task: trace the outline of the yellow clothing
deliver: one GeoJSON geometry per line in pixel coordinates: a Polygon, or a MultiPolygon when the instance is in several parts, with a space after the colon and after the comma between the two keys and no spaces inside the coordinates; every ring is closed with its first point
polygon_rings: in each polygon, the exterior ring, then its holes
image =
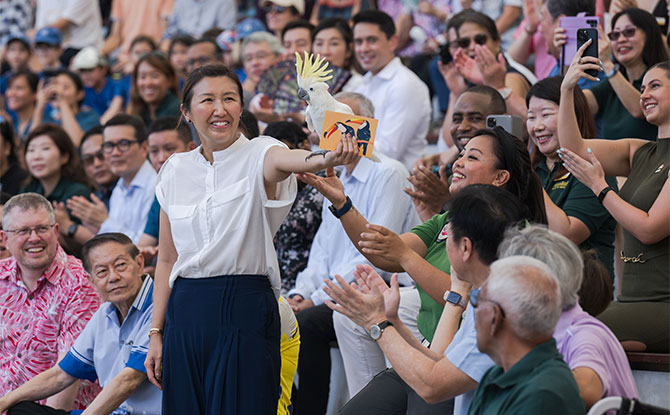
{"type": "Polygon", "coordinates": [[[280,354],[281,354],[281,371],[280,382],[281,394],[278,405],[278,415],[289,415],[292,411],[291,395],[293,382],[297,369],[300,344],[300,335],[297,320],[288,302],[283,297],[279,297],[279,310],[281,325],[280,354]]]}

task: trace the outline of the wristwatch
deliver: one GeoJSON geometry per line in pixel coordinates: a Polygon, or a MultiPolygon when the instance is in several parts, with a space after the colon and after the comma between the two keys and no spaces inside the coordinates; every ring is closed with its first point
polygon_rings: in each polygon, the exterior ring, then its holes
{"type": "Polygon", "coordinates": [[[605,76],[606,79],[610,79],[612,77],[619,71],[620,67],[620,66],[617,62],[615,65],[614,63],[612,70],[606,73],[605,76]]]}
{"type": "Polygon", "coordinates": [[[329,209],[335,217],[339,219],[349,211],[352,207],[352,202],[351,200],[347,195],[345,203],[340,209],[336,209],[332,204],[328,207],[329,209]]]}
{"type": "Polygon", "coordinates": [[[371,338],[376,341],[380,338],[385,328],[389,326],[392,326],[392,323],[388,320],[386,320],[382,322],[371,326],[369,331],[370,333],[371,338]]]}
{"type": "Polygon", "coordinates": [[[611,186],[607,185],[609,186],[606,187],[602,190],[601,191],[597,197],[598,201],[602,204],[604,199],[608,192],[614,190],[611,186]]]}
{"type": "Polygon", "coordinates": [[[447,290],[444,294],[443,299],[448,303],[450,303],[456,306],[459,306],[465,309],[467,305],[467,301],[466,298],[457,293],[453,291],[447,290]]]}
{"type": "Polygon", "coordinates": [[[505,101],[511,94],[513,92],[511,88],[507,87],[505,88],[497,89],[497,90],[500,94],[505,101]]]}
{"type": "Polygon", "coordinates": [[[71,238],[74,237],[79,225],[77,223],[73,223],[68,227],[67,232],[67,236],[71,238]]]}

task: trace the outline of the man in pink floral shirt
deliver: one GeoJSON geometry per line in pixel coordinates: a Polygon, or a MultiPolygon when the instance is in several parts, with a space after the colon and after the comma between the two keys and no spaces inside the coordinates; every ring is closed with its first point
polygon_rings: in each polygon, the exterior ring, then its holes
{"type": "MultiPolygon", "coordinates": [[[[100,304],[99,297],[88,281],[81,262],[75,258],[66,254],[58,243],[58,229],[50,203],[42,196],[32,193],[24,193],[11,198],[4,206],[0,236],[13,257],[0,261],[0,396],[4,395],[55,364],[70,348],[100,304]]],[[[82,408],[94,398],[99,388],[95,385],[82,383],[77,395],[77,384],[43,402],[53,407],[67,410],[82,408]]]]}

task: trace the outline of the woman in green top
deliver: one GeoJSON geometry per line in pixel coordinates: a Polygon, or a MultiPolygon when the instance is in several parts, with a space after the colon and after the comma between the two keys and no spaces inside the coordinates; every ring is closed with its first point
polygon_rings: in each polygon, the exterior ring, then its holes
{"type": "Polygon", "coordinates": [[[148,127],[155,118],[165,116],[180,116],[180,100],[178,96],[178,80],[174,69],[165,56],[159,52],[154,52],[143,55],[138,61],[134,70],[130,101],[127,113],[141,117],[148,127]]]}
{"type": "MultiPolygon", "coordinates": [[[[614,245],[616,222],[588,188],[567,171],[560,161],[557,152],[559,147],[558,136],[558,115],[560,96],[561,77],[557,76],[540,80],[531,88],[526,98],[527,108],[527,130],[532,141],[531,160],[533,167],[540,177],[542,183],[549,228],[565,236],[583,249],[593,249],[597,250],[599,260],[604,264],[613,280],[614,245]]],[[[578,87],[574,96],[574,104],[582,136],[595,136],[595,124],[583,93],[578,87]]],[[[607,181],[612,187],[616,186],[616,179],[608,177],[607,181]]]]}
{"type": "Polygon", "coordinates": [[[597,58],[581,56],[587,44],[581,47],[567,72],[561,88],[561,100],[559,110],[559,140],[564,149],[559,153],[569,171],[590,189],[622,227],[624,232],[624,247],[621,256],[624,263],[620,295],[599,318],[611,328],[627,350],[662,352],[670,352],[670,215],[670,104],[670,61],[661,62],[648,70],[643,79],[640,105],[647,121],[659,127],[657,142],[633,139],[614,140],[583,140],[576,117],[573,97],[576,84],[580,78],[594,79],[584,71],[600,67],[597,58]],[[612,191],[604,178],[606,174],[612,176],[629,176],[619,195],[612,191]]]}

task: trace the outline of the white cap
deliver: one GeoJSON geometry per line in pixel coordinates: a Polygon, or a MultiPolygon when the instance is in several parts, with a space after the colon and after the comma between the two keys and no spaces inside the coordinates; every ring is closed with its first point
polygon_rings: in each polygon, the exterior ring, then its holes
{"type": "Polygon", "coordinates": [[[305,11],[305,0],[267,0],[263,2],[263,6],[266,6],[271,3],[277,5],[277,6],[288,7],[292,6],[296,8],[300,15],[303,15],[305,11]]]}
{"type": "Polygon", "coordinates": [[[94,47],[90,46],[84,48],[77,53],[73,59],[71,66],[73,70],[90,69],[95,68],[99,66],[106,65],[106,60],[99,50],[94,47]]]}

